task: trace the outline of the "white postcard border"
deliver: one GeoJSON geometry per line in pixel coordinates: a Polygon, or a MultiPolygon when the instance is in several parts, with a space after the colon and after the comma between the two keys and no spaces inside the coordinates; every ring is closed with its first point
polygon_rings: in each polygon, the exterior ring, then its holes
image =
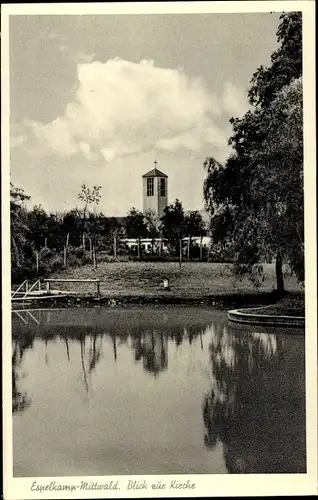
{"type": "Polygon", "coordinates": [[[315,50],[315,6],[313,1],[309,1],[189,2],[132,3],[33,4],[2,5],[2,211],[2,275],[3,281],[2,296],[3,318],[3,410],[4,434],[3,438],[4,474],[4,497],[8,500],[47,498],[140,498],[174,497],[259,496],[317,494],[317,346],[316,219],[316,161],[315,138],[315,76],[314,72],[315,50]],[[294,11],[303,11],[304,84],[305,184],[306,318],[306,391],[307,415],[306,419],[307,433],[307,474],[298,474],[200,475],[116,476],[92,477],[32,478],[13,478],[12,453],[12,410],[11,349],[10,257],[9,188],[10,173],[9,168],[10,157],[9,148],[9,92],[9,15],[71,14],[111,14],[200,13],[294,11]],[[120,490],[99,490],[83,491],[77,488],[73,491],[61,491],[55,488],[64,485],[80,486],[81,481],[96,482],[101,485],[118,482],[120,490]],[[146,490],[128,490],[127,485],[129,480],[146,481],[150,487],[146,490]],[[173,480],[184,482],[196,483],[194,489],[172,489],[168,487],[173,480]],[[160,481],[167,485],[166,489],[152,489],[151,485],[160,481]],[[48,485],[55,481],[54,487],[40,491],[35,488],[48,485]]]}

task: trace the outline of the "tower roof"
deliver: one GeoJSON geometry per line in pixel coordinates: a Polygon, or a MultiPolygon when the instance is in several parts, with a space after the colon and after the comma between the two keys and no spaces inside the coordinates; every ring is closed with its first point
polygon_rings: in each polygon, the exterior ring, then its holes
{"type": "Polygon", "coordinates": [[[167,178],[168,176],[156,168],[153,169],[142,176],[143,178],[150,177],[162,177],[167,178]]]}

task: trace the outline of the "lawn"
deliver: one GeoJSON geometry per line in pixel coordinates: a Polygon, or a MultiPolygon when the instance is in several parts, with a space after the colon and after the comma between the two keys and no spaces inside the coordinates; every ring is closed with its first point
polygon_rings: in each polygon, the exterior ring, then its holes
{"type": "MultiPolygon", "coordinates": [[[[181,269],[176,262],[151,263],[147,262],[100,262],[95,272],[91,265],[69,268],[50,276],[51,278],[84,279],[101,279],[100,291],[103,296],[156,296],[164,294],[169,296],[190,297],[202,297],[214,295],[224,295],[232,293],[270,292],[275,289],[275,266],[268,264],[264,264],[264,280],[259,288],[255,288],[247,277],[239,281],[234,278],[230,264],[189,262],[183,263],[181,269]],[[170,291],[163,291],[163,281],[166,277],[169,281],[170,291]]],[[[73,290],[84,293],[93,291],[93,286],[88,284],[64,284],[51,287],[73,290]]],[[[289,274],[285,273],[285,288],[289,291],[299,291],[300,288],[295,278],[289,274]]]]}
{"type": "Polygon", "coordinates": [[[290,296],[287,296],[281,299],[276,303],[267,307],[262,310],[255,308],[250,308],[248,312],[252,313],[268,315],[279,315],[301,317],[305,317],[305,306],[304,295],[301,293],[290,296]]]}

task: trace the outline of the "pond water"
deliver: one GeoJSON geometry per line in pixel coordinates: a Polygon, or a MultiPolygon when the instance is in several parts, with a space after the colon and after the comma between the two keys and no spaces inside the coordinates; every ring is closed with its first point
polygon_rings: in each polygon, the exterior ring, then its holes
{"type": "Polygon", "coordinates": [[[107,308],[21,311],[12,313],[13,442],[14,476],[84,476],[140,474],[245,473],[290,473],[306,472],[305,412],[305,338],[302,331],[239,326],[229,324],[225,312],[205,308],[185,307],[151,307],[145,308],[107,308]]]}

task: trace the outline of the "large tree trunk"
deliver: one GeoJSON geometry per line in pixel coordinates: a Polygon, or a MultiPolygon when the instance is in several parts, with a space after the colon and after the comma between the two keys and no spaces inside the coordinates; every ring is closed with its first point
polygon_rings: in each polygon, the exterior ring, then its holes
{"type": "Polygon", "coordinates": [[[282,259],[282,255],[280,251],[277,252],[276,261],[276,275],[277,287],[277,291],[281,291],[280,292],[284,291],[284,279],[282,266],[283,262],[282,259]]]}

